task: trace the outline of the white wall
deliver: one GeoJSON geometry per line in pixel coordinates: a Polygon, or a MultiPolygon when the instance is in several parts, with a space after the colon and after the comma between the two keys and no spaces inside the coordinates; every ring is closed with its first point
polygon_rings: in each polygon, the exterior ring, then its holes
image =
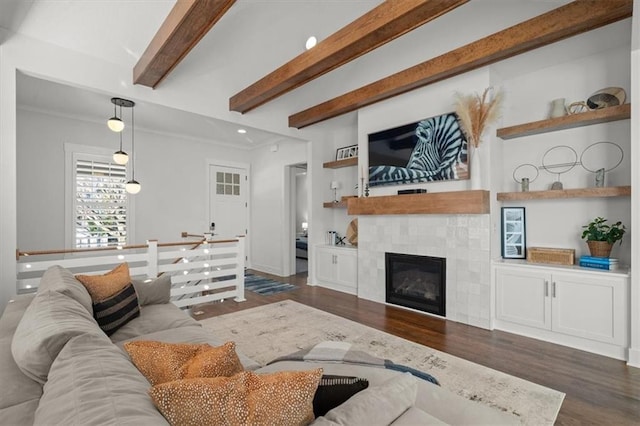
{"type": "MultiPolygon", "coordinates": [[[[205,158],[238,162],[246,158],[247,152],[202,141],[180,140],[175,137],[136,129],[135,139],[136,178],[142,185],[142,191],[134,197],[134,233],[128,244],[140,244],[151,238],[166,242],[180,241],[180,232],[201,233],[207,230],[207,168],[205,158]]],[[[65,143],[105,148],[111,151],[117,150],[119,141],[115,133],[111,132],[104,123],[91,122],[56,116],[44,113],[19,109],[17,116],[18,129],[17,166],[18,185],[17,208],[17,235],[18,247],[23,250],[59,249],[65,247],[65,172],[65,143]]],[[[125,136],[124,149],[130,153],[130,140],[125,136]]]]}
{"type": "Polygon", "coordinates": [[[306,169],[294,168],[296,172],[296,181],[295,186],[296,190],[296,194],[295,198],[296,206],[295,210],[296,214],[295,220],[296,232],[302,232],[302,228],[301,224],[304,222],[308,222],[308,200],[307,177],[306,169]]]}
{"type": "Polygon", "coordinates": [[[290,200],[290,176],[287,166],[307,162],[307,144],[302,142],[286,142],[275,145],[257,148],[251,151],[252,164],[250,217],[251,227],[251,267],[257,270],[281,276],[291,273],[290,257],[286,250],[293,247],[294,236],[290,231],[290,223],[296,219],[291,217],[291,210],[284,200],[290,200]],[[274,146],[278,147],[276,151],[272,151],[274,146]]]}

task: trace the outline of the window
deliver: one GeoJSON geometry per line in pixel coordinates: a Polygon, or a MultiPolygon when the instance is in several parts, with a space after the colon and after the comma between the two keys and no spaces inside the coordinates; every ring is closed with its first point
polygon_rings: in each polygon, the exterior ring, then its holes
{"type": "Polygon", "coordinates": [[[127,244],[129,205],[128,197],[125,191],[126,175],[126,166],[116,164],[112,162],[109,156],[73,154],[73,169],[74,179],[73,186],[74,248],[94,248],[127,244]]]}
{"type": "Polygon", "coordinates": [[[240,196],[240,174],[236,173],[222,172],[216,172],[216,194],[221,195],[229,195],[240,196]]]}

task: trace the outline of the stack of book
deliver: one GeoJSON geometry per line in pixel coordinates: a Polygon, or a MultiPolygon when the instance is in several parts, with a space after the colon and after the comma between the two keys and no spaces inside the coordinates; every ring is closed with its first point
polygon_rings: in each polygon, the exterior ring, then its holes
{"type": "Polygon", "coordinates": [[[618,259],[612,258],[599,257],[587,256],[580,256],[579,262],[579,266],[601,269],[608,270],[614,270],[618,268],[618,259]]]}

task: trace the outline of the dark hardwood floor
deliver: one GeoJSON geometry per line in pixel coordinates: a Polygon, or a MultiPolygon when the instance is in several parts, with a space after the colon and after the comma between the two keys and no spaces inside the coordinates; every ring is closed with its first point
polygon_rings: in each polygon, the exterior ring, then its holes
{"type": "Polygon", "coordinates": [[[298,285],[300,289],[271,296],[263,296],[247,291],[245,302],[228,301],[196,306],[193,310],[195,318],[202,319],[289,299],[299,302],[468,360],[524,379],[566,393],[556,424],[561,425],[640,425],[640,369],[629,367],[621,361],[500,331],[490,331],[445,320],[361,299],[354,296],[320,287],[306,286],[307,274],[303,273],[286,278],[264,275],[274,279],[298,285]]]}

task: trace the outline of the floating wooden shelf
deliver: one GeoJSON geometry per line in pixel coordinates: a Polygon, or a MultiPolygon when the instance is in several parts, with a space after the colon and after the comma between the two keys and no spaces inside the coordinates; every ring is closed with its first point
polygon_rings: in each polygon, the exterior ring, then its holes
{"type": "Polygon", "coordinates": [[[353,198],[357,198],[357,196],[355,195],[350,195],[348,196],[342,196],[340,201],[338,202],[324,202],[323,205],[324,208],[346,208],[348,200],[353,198]]]}
{"type": "Polygon", "coordinates": [[[582,198],[631,196],[631,186],[619,186],[617,187],[602,187],[584,188],[560,190],[531,191],[527,192],[509,192],[497,193],[497,201],[524,200],[547,199],[570,198],[582,198]]]}
{"type": "Polygon", "coordinates": [[[358,164],[358,157],[353,157],[345,159],[339,160],[324,163],[322,168],[331,168],[333,169],[345,167],[354,166],[358,164]]]}
{"type": "Polygon", "coordinates": [[[527,123],[509,127],[501,128],[497,130],[497,136],[503,139],[509,139],[560,130],[626,119],[630,118],[631,104],[624,104],[622,105],[570,115],[527,123]]]}
{"type": "Polygon", "coordinates": [[[347,206],[347,202],[345,201],[342,201],[338,202],[324,202],[323,205],[324,208],[346,208],[347,206]]]}
{"type": "Polygon", "coordinates": [[[348,200],[348,215],[380,215],[403,214],[486,214],[490,212],[489,191],[481,190],[461,191],[418,194],[397,195],[355,198],[348,200]]]}

